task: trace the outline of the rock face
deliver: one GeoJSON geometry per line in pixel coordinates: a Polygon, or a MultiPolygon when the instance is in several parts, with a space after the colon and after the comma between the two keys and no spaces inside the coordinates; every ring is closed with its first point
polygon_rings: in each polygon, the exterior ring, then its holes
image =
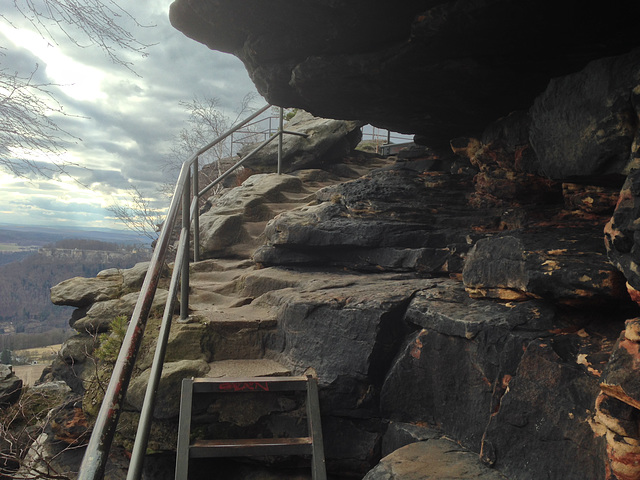
{"type": "Polygon", "coordinates": [[[630,0],[618,0],[609,9],[581,4],[514,0],[446,2],[409,1],[405,2],[328,1],[272,2],[249,1],[239,9],[234,1],[177,0],[172,4],[170,14],[172,24],[188,36],[214,49],[234,54],[242,60],[259,91],[272,104],[298,107],[327,118],[357,119],[396,131],[420,134],[432,146],[445,143],[457,136],[481,131],[486,124],[515,110],[526,108],[545,88],[550,79],[579,70],[592,59],[624,53],[638,44],[633,20],[639,12],[637,3],[630,0]]]}
{"type": "MultiPolygon", "coordinates": [[[[638,6],[627,1],[605,9],[524,1],[406,2],[393,8],[356,2],[243,3],[242,15],[232,1],[178,0],[172,6],[173,23],[211,46],[239,55],[268,99],[348,118],[357,117],[424,134],[433,144],[386,161],[352,151],[337,164],[332,148],[313,161],[315,166],[280,176],[258,173],[216,201],[200,220],[206,260],[191,266],[190,322],[173,325],[162,389],[167,398],[157,406],[151,450],[172,450],[176,423],[175,391],[182,375],[230,376],[235,372],[302,373],[313,367],[319,382],[328,471],[343,476],[398,479],[431,472],[405,460],[436,457],[429,465],[468,471],[481,478],[597,480],[640,479],[640,375],[640,287],[637,226],[639,216],[638,50],[629,28],[638,6]],[[287,5],[291,10],[286,29],[268,15],[287,5]],[[491,470],[456,461],[471,451],[491,470]],[[468,451],[442,443],[443,434],[468,451]]],[[[197,434],[210,439],[222,433],[267,437],[302,432],[304,410],[299,400],[276,398],[263,403],[250,401],[238,414],[222,401],[197,405],[197,434]]],[[[122,306],[135,291],[134,272],[107,271],[82,287],[74,280],[51,290],[56,302],[77,305],[74,327],[122,306]]],[[[84,393],[83,410],[90,415],[99,402],[99,389],[81,354],[94,348],[85,327],[83,337],[71,339],[48,376],[65,379],[76,393],[84,393]],[[84,390],[93,381],[93,396],[84,390]]],[[[130,449],[155,340],[145,337],[118,443],[130,449]]],[[[299,139],[291,143],[291,168],[309,167],[299,139]]],[[[151,319],[147,331],[158,331],[158,319],[151,319]]],[[[351,144],[347,128],[339,145],[351,144]]],[[[97,321],[88,330],[101,330],[97,321]]]]}
{"type": "Polygon", "coordinates": [[[605,58],[593,62],[580,72],[552,80],[544,92],[536,98],[531,109],[530,140],[540,162],[539,169],[545,175],[553,179],[591,175],[604,175],[624,172],[630,158],[629,153],[636,134],[638,117],[636,106],[630,94],[640,82],[640,49],[618,57],[605,58]]]}

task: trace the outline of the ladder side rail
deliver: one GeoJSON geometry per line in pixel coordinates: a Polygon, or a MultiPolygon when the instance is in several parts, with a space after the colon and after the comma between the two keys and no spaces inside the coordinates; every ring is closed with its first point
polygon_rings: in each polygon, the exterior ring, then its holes
{"type": "Polygon", "coordinates": [[[175,480],[187,480],[188,476],[190,437],[192,409],[193,391],[193,378],[183,379],[181,390],[181,397],[178,432],[176,460],[175,480]]]}
{"type": "Polygon", "coordinates": [[[312,439],[312,480],[326,480],[326,472],[320,410],[317,381],[314,376],[308,376],[307,391],[307,419],[309,427],[309,434],[312,439]]]}

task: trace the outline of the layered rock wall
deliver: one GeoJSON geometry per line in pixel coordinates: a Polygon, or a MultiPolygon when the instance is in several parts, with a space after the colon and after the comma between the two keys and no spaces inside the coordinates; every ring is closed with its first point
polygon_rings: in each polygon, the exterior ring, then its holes
{"type": "MultiPolygon", "coordinates": [[[[216,284],[208,275],[210,268],[226,279],[225,268],[210,260],[192,267],[204,283],[192,287],[196,320],[176,330],[162,392],[175,390],[180,372],[207,376],[232,354],[268,357],[298,374],[313,366],[319,378],[328,467],[333,474],[363,476],[384,455],[409,442],[446,435],[474,453],[497,474],[519,480],[546,478],[628,480],[640,478],[639,349],[638,196],[638,104],[640,52],[634,23],[639,8],[636,2],[620,1],[605,8],[567,3],[515,1],[409,2],[391,6],[364,2],[244,2],[242,12],[235,2],[175,1],[171,8],[171,21],[192,38],[241,58],[257,86],[269,101],[335,117],[363,120],[417,134],[416,140],[430,145],[348,182],[342,181],[311,194],[305,188],[340,171],[359,172],[355,155],[342,156],[356,135],[356,122],[345,128],[345,138],[334,149],[317,142],[322,158],[313,158],[300,138],[291,146],[290,177],[253,176],[202,217],[207,256],[226,257],[245,273],[216,284]],[[305,204],[297,208],[273,207],[294,198],[305,204]],[[243,336],[230,330],[231,319],[238,319],[243,336]],[[251,249],[252,263],[241,259],[251,249]]],[[[85,387],[67,372],[82,364],[79,348],[90,349],[90,336],[107,329],[101,311],[126,311],[134,294],[122,272],[111,272],[87,283],[94,296],[59,285],[53,292],[57,302],[78,306],[73,327],[86,333],[65,345],[65,355],[49,375],[66,378],[78,393],[85,387]]],[[[251,409],[259,434],[274,433],[298,420],[299,405],[280,402],[276,421],[251,409]]],[[[125,416],[136,418],[149,357],[143,354],[125,416]]],[[[158,439],[174,425],[177,405],[172,399],[156,409],[158,439]]],[[[201,420],[223,420],[223,428],[236,429],[222,407],[206,407],[201,420]]],[[[369,477],[395,471],[384,462],[369,477]]],[[[170,442],[156,442],[152,448],[171,449],[170,442]]],[[[133,434],[123,427],[125,449],[133,434]]],[[[410,451],[427,450],[430,440],[410,451]]]]}

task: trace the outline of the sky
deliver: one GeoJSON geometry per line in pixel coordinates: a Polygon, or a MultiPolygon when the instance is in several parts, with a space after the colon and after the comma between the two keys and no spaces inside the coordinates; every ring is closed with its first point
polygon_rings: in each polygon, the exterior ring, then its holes
{"type": "MultiPolygon", "coordinates": [[[[216,97],[222,111],[233,117],[245,94],[256,91],[242,63],[234,56],[214,51],[188,38],[171,26],[168,19],[170,0],[120,1],[142,26],[128,25],[135,38],[150,47],[145,49],[146,56],[124,52],[121,57],[132,63],[133,72],[112,62],[98,46],[76,46],[53,27],[55,41],[42,37],[24,17],[7,0],[0,9],[0,68],[25,75],[35,70],[35,81],[57,85],[49,87],[67,114],[55,117],[59,126],[79,139],[68,143],[65,153],[57,160],[77,164],[66,169],[70,175],[55,174],[50,179],[41,176],[17,177],[0,170],[0,223],[122,229],[124,225],[106,208],[115,202],[126,206],[131,186],[135,186],[158,208],[168,202],[159,194],[158,186],[172,176],[164,168],[174,138],[185,125],[189,112],[180,104],[198,97],[216,97]]],[[[266,103],[257,93],[251,106],[258,108],[266,103]]],[[[50,161],[27,152],[20,154],[44,162],[50,161]]]]}

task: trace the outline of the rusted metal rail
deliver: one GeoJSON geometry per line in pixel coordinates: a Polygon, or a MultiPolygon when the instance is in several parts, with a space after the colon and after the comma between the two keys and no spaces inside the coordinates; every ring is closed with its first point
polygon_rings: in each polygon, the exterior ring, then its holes
{"type": "Polygon", "coordinates": [[[198,192],[198,157],[265,112],[271,105],[267,105],[197,151],[193,156],[183,163],[175,188],[173,197],[146,275],[100,409],[79,471],[78,480],[99,480],[103,478],[109,453],[149,314],[170,244],[172,232],[180,210],[182,211],[182,228],[167,301],[140,418],[128,474],[127,480],[138,480],[141,476],[144,457],[146,451],[153,411],[178,290],[180,282],[180,318],[185,321],[188,316],[189,268],[189,247],[192,222],[194,238],[194,259],[199,261],[199,198],[248,160],[262,148],[275,139],[279,140],[277,173],[281,172],[282,144],[283,134],[307,135],[282,130],[282,108],[280,108],[280,128],[277,132],[223,174],[210,185],[198,192]]]}

